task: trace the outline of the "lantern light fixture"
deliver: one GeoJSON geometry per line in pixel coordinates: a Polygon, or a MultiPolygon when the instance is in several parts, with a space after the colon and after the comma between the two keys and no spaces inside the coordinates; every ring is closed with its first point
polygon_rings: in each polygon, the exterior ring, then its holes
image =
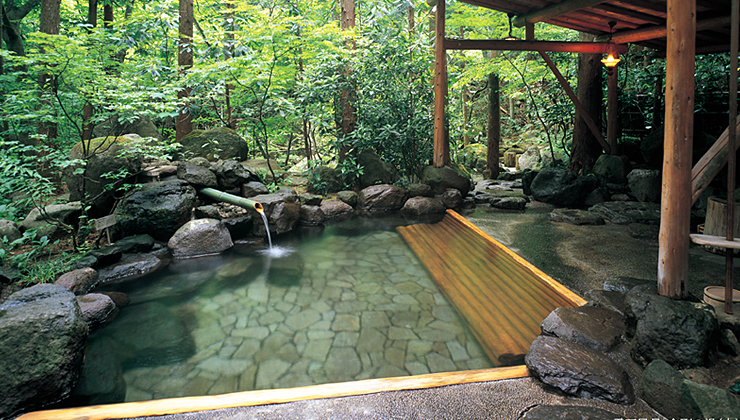
{"type": "Polygon", "coordinates": [[[616,46],[612,41],[612,37],[613,29],[617,22],[615,21],[611,21],[608,23],[610,28],[610,32],[607,51],[607,57],[601,61],[610,73],[617,66],[620,61],[619,54],[618,50],[616,46]]]}
{"type": "Polygon", "coordinates": [[[512,27],[512,19],[514,15],[513,13],[508,13],[507,12],[509,29],[508,34],[503,40],[507,41],[511,41],[518,40],[518,38],[514,37],[512,33],[513,28],[512,27]]]}

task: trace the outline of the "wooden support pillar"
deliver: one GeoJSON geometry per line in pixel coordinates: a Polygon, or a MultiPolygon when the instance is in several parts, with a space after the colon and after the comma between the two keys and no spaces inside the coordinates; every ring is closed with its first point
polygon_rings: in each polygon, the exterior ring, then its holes
{"type": "Polygon", "coordinates": [[[499,165],[499,150],[501,134],[500,115],[500,98],[499,79],[498,75],[494,73],[490,73],[488,77],[489,97],[487,135],[487,151],[486,168],[485,173],[489,179],[496,179],[498,175],[499,165]]]}
{"type": "Polygon", "coordinates": [[[615,68],[609,69],[607,76],[607,142],[609,146],[608,151],[612,155],[617,154],[617,141],[619,134],[618,109],[618,66],[613,67],[615,68]]]}
{"type": "Polygon", "coordinates": [[[435,30],[435,77],[434,92],[435,96],[434,121],[433,167],[444,167],[442,166],[450,165],[449,140],[446,134],[445,121],[445,107],[447,88],[446,50],[444,46],[445,28],[445,0],[437,1],[436,9],[435,30]]]}
{"type": "Polygon", "coordinates": [[[683,299],[688,293],[688,259],[691,195],[691,179],[693,128],[696,19],[696,0],[667,0],[667,29],[666,84],[664,157],[662,181],[661,215],[659,241],[658,291],[661,295],[676,299],[683,299]]]}
{"type": "MultiPolygon", "coordinates": [[[[731,11],[731,37],[730,60],[730,75],[729,116],[729,150],[736,150],[737,136],[737,131],[735,123],[737,119],[738,57],[739,38],[738,33],[740,29],[740,0],[733,0],[731,11]]],[[[728,178],[727,226],[726,240],[734,241],[734,227],[736,172],[736,153],[730,153],[728,160],[728,178]]],[[[733,314],[733,280],[734,271],[733,267],[734,251],[728,248],[726,252],[726,275],[724,299],[724,313],[733,314]]]]}

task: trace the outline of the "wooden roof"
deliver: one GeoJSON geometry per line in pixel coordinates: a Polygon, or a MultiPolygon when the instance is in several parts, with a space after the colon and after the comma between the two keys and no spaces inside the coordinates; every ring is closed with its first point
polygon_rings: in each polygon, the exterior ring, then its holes
{"type": "MultiPolygon", "coordinates": [[[[613,40],[617,43],[634,43],[662,51],[666,49],[666,0],[480,0],[460,0],[466,3],[512,14],[515,26],[523,26],[527,23],[543,22],[601,36],[598,41],[607,41],[610,32],[609,21],[615,21],[613,40]]],[[[729,52],[731,0],[696,0],[697,8],[697,28],[696,53],[729,52]]]]}

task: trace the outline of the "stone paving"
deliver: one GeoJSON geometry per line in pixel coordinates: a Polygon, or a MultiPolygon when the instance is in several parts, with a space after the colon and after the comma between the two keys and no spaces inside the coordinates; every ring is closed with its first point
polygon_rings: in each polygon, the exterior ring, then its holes
{"type": "MultiPolygon", "coordinates": [[[[246,284],[225,288],[209,296],[199,296],[169,309],[176,314],[186,317],[195,346],[195,354],[183,361],[162,366],[129,368],[123,374],[127,387],[125,401],[135,401],[182,396],[215,394],[258,389],[281,388],[373,378],[413,375],[436,372],[488,368],[492,365],[461,319],[439,291],[423,267],[397,233],[380,231],[358,236],[324,236],[305,245],[298,253],[303,260],[302,275],[294,286],[277,286],[260,277],[246,284]]],[[[235,267],[232,263],[220,269],[234,272],[235,267]]],[[[248,270],[248,264],[235,270],[248,270]]],[[[123,310],[135,310],[135,304],[123,310]]]]}

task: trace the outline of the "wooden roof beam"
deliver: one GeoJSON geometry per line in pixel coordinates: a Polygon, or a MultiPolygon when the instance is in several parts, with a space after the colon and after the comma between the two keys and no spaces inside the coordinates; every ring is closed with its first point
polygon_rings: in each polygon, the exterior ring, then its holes
{"type": "Polygon", "coordinates": [[[526,14],[517,16],[512,19],[513,26],[522,27],[527,23],[533,23],[542,22],[567,13],[600,4],[606,1],[604,0],[565,0],[565,1],[555,4],[546,7],[526,14]]]}
{"type": "MultiPolygon", "coordinates": [[[[618,44],[631,43],[666,37],[667,35],[667,26],[661,25],[620,32],[616,33],[611,36],[612,41],[618,44]]],[[[709,30],[721,26],[726,26],[730,24],[731,17],[729,16],[723,16],[701,20],[696,23],[696,31],[709,30]]],[[[595,41],[605,42],[609,40],[609,35],[600,35],[595,38],[595,41]]]]}
{"type": "MultiPolygon", "coordinates": [[[[569,42],[547,41],[525,41],[511,40],[513,41],[488,39],[481,40],[475,39],[460,39],[444,38],[444,48],[452,50],[482,50],[525,51],[562,52],[587,53],[598,53],[605,54],[608,52],[609,44],[604,42],[599,43],[595,42],[569,42]]],[[[622,54],[626,53],[627,49],[627,45],[620,45],[617,50],[622,54]]]]}

